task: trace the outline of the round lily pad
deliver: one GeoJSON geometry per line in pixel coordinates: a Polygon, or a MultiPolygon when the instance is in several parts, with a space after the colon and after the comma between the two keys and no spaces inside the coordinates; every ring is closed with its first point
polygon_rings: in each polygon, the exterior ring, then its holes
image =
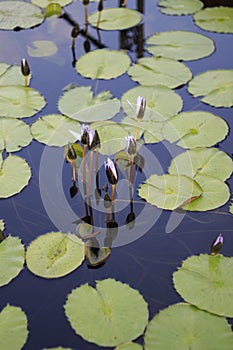
{"type": "Polygon", "coordinates": [[[54,55],[57,51],[58,49],[55,43],[49,40],[36,40],[32,42],[32,46],[27,45],[27,51],[29,56],[34,57],[46,57],[54,55]]]}
{"type": "Polygon", "coordinates": [[[26,186],[27,186],[31,176],[31,171],[29,166],[27,162],[22,158],[18,156],[14,156],[10,154],[7,158],[3,160],[0,153],[0,198],[5,198],[9,197],[18,193],[26,186]]]}
{"type": "Polygon", "coordinates": [[[233,257],[226,257],[219,254],[214,256],[206,254],[202,254],[197,256],[192,256],[182,262],[182,266],[173,275],[173,280],[175,288],[184,300],[198,307],[199,308],[220,316],[233,317],[233,278],[232,274],[233,262],[233,257]]]}
{"type": "Polygon", "coordinates": [[[141,345],[133,342],[127,342],[129,343],[122,344],[116,347],[115,350],[143,350],[143,349],[141,345]]]}
{"type": "Polygon", "coordinates": [[[56,278],[64,276],[68,274],[74,270],[81,265],[84,259],[84,246],[82,241],[75,235],[70,233],[66,234],[59,232],[51,232],[40,236],[33,241],[31,243],[28,247],[26,253],[26,261],[28,269],[33,273],[38,276],[46,278],[56,278]]]}
{"type": "MultiPolygon", "coordinates": [[[[11,66],[4,63],[0,63],[0,85],[20,85],[24,86],[25,82],[24,80],[24,76],[22,75],[21,68],[19,65],[13,65],[11,66]]],[[[30,82],[31,74],[29,74],[28,78],[29,84],[30,82]]]]}
{"type": "Polygon", "coordinates": [[[163,85],[171,88],[175,88],[185,84],[192,78],[192,74],[189,68],[182,63],[177,61],[162,57],[147,57],[143,58],[140,58],[136,64],[134,64],[129,68],[128,73],[132,80],[139,82],[142,85],[148,86],[163,85]]]}
{"type": "Polygon", "coordinates": [[[233,8],[231,7],[224,6],[221,6],[217,7],[208,7],[198,12],[194,15],[194,20],[196,25],[205,30],[221,33],[233,33],[233,8]]]}
{"type": "Polygon", "coordinates": [[[18,120],[14,120],[11,118],[1,118],[0,121],[0,150],[4,150],[4,149],[8,152],[12,152],[20,150],[21,148],[26,146],[31,142],[32,138],[30,131],[30,127],[25,123],[22,121],[18,120]]]}
{"type": "Polygon", "coordinates": [[[18,237],[14,237],[9,235],[0,243],[0,262],[1,260],[0,269],[0,286],[6,285],[7,284],[17,276],[23,268],[24,264],[24,257],[25,253],[23,244],[22,244],[20,239],[18,237]]]}
{"type": "Polygon", "coordinates": [[[199,59],[208,56],[213,53],[215,48],[213,40],[201,34],[193,32],[185,31],[180,31],[175,31],[159,32],[155,34],[148,38],[146,42],[149,46],[147,48],[148,51],[155,56],[165,57],[177,60],[186,60],[186,61],[199,59]]]}
{"type": "Polygon", "coordinates": [[[233,106],[233,70],[225,70],[215,70],[207,71],[196,76],[190,81],[188,86],[188,90],[194,97],[205,96],[200,100],[203,102],[211,105],[215,107],[229,107],[233,106]]]}
{"type": "Polygon", "coordinates": [[[221,118],[213,114],[208,112],[198,111],[192,112],[183,112],[177,115],[170,119],[164,126],[163,132],[164,138],[171,142],[177,142],[177,145],[184,148],[208,147],[212,146],[221,141],[227,136],[228,132],[228,126],[226,122],[221,118]]]}
{"type": "Polygon", "coordinates": [[[76,69],[78,73],[87,78],[96,79],[102,79],[106,80],[110,79],[115,78],[125,73],[128,69],[130,65],[130,59],[128,55],[122,51],[105,49],[98,49],[88,53],[84,55],[77,61],[76,65],[76,69]]]}
{"type": "MultiPolygon", "coordinates": [[[[136,25],[140,23],[141,19],[141,14],[135,10],[130,9],[126,8],[107,8],[109,9],[104,9],[101,11],[99,25],[98,27],[103,30],[121,30],[136,26],[136,25]]],[[[91,24],[91,25],[96,26],[98,22],[99,15],[98,11],[91,14],[88,19],[91,24]]]]}
{"type": "MultiPolygon", "coordinates": [[[[145,350],[166,350],[170,349],[175,350],[186,350],[190,349],[201,350],[215,350],[219,349],[224,350],[230,350],[233,346],[233,334],[230,326],[225,318],[214,315],[198,309],[191,305],[183,303],[177,303],[159,312],[150,322],[147,328],[144,339],[145,345],[145,350]]],[[[206,293],[206,298],[210,297],[206,293]]],[[[192,287],[190,284],[190,291],[192,287]]]]}
{"type": "Polygon", "coordinates": [[[32,4],[21,1],[0,1],[0,29],[9,30],[17,28],[29,28],[40,24],[43,22],[44,18],[40,8],[32,4]]]}
{"type": "Polygon", "coordinates": [[[28,334],[27,325],[27,318],[25,314],[20,307],[14,306],[8,304],[0,311],[0,348],[2,349],[17,350],[21,350],[26,342],[28,334]]]}
{"type": "Polygon", "coordinates": [[[202,9],[203,5],[202,1],[198,0],[160,0],[158,3],[159,6],[162,7],[161,12],[168,15],[185,15],[192,14],[202,9]]]}
{"type": "Polygon", "coordinates": [[[101,91],[98,95],[94,97],[91,90],[91,86],[83,86],[79,87],[75,87],[65,92],[60,98],[58,103],[58,107],[61,113],[68,116],[73,119],[81,121],[86,123],[90,122],[99,121],[110,119],[118,113],[120,109],[120,103],[118,99],[112,97],[112,94],[108,91],[101,91]]]}
{"type": "Polygon", "coordinates": [[[148,312],[147,305],[143,298],[138,291],[132,288],[128,285],[112,279],[105,280],[96,282],[96,288],[86,284],[73,290],[68,296],[65,306],[64,306],[66,315],[71,325],[75,332],[88,341],[96,344],[100,346],[115,346],[135,339],[143,333],[148,321],[148,312]]]}
{"type": "Polygon", "coordinates": [[[74,142],[76,139],[70,132],[70,130],[80,130],[80,124],[77,122],[69,118],[62,115],[56,114],[50,114],[39,118],[36,122],[32,124],[31,129],[32,134],[35,139],[40,142],[46,144],[50,146],[64,146],[70,142],[74,142]]]}
{"type": "Polygon", "coordinates": [[[138,193],[140,197],[144,199],[149,203],[163,209],[173,210],[180,207],[185,203],[194,201],[196,198],[200,197],[202,193],[202,189],[197,182],[190,178],[184,175],[173,175],[168,174],[164,175],[151,175],[139,188],[138,193]]]}

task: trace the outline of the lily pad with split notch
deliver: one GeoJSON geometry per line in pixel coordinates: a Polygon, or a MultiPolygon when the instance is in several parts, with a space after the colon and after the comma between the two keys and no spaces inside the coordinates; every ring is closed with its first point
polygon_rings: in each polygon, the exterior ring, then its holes
{"type": "Polygon", "coordinates": [[[203,9],[195,14],[193,18],[196,25],[205,30],[210,31],[221,33],[233,33],[233,9],[232,7],[222,6],[217,6],[215,7],[208,7],[203,9]]]}
{"type": "Polygon", "coordinates": [[[30,130],[30,127],[24,122],[20,120],[16,120],[11,118],[0,118],[0,150],[4,151],[4,149],[8,152],[13,152],[18,151],[23,147],[24,147],[31,143],[32,137],[30,130]]]}
{"type": "Polygon", "coordinates": [[[162,7],[161,12],[168,15],[179,15],[177,16],[183,15],[187,15],[192,14],[202,9],[203,5],[203,2],[199,0],[161,0],[158,2],[158,6],[162,7]]]}

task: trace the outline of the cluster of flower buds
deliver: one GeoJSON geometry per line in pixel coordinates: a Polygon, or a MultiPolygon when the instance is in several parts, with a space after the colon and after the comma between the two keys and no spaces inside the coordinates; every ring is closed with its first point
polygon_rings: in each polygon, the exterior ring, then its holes
{"type": "Polygon", "coordinates": [[[82,123],[81,130],[80,140],[82,144],[87,145],[89,150],[94,150],[98,148],[100,148],[101,145],[99,135],[96,129],[94,132],[93,130],[89,129],[88,125],[82,123]]]}

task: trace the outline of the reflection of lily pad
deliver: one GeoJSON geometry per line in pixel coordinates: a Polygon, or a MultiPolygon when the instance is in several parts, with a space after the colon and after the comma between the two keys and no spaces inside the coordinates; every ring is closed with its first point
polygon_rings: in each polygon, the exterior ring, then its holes
{"type": "Polygon", "coordinates": [[[77,61],[76,66],[77,72],[87,78],[96,79],[103,79],[107,80],[110,79],[115,78],[125,73],[129,67],[130,63],[130,59],[128,55],[122,51],[105,49],[98,49],[88,53],[84,55],[77,61]]]}
{"type": "Polygon", "coordinates": [[[64,92],[64,93],[60,98],[58,104],[59,109],[63,114],[68,116],[73,119],[88,123],[93,121],[106,120],[111,118],[119,112],[120,108],[120,103],[118,99],[112,97],[111,93],[108,91],[101,91],[98,95],[94,97],[90,86],[85,87],[83,86],[81,87],[76,87],[70,90],[64,92]]]}
{"type": "Polygon", "coordinates": [[[66,234],[59,232],[51,232],[38,237],[28,246],[26,253],[26,258],[27,266],[32,273],[39,276],[47,278],[57,278],[66,275],[74,270],[79,266],[80,266],[84,259],[84,246],[81,240],[75,235],[70,233],[66,234]]]}
{"type": "Polygon", "coordinates": [[[57,3],[58,4],[63,7],[64,6],[65,6],[73,2],[73,0],[32,0],[31,2],[36,5],[42,8],[44,8],[51,4],[51,2],[57,3]]]}
{"type": "Polygon", "coordinates": [[[136,343],[131,342],[127,342],[129,343],[122,344],[116,347],[115,350],[141,350],[143,349],[141,345],[136,343]]]}
{"type": "Polygon", "coordinates": [[[56,44],[49,40],[36,40],[32,42],[33,46],[32,47],[28,45],[27,46],[27,51],[29,56],[34,57],[45,57],[53,55],[57,52],[58,48],[57,48],[56,44]]]}
{"type": "Polygon", "coordinates": [[[137,290],[135,290],[128,285],[112,279],[105,280],[96,282],[96,289],[86,284],[73,290],[69,295],[64,307],[66,315],[73,329],[81,336],[90,342],[93,342],[100,346],[115,346],[133,340],[142,334],[148,321],[148,313],[147,304],[137,290]]]}
{"type": "Polygon", "coordinates": [[[173,210],[183,205],[184,203],[192,201],[201,196],[202,192],[202,188],[198,184],[197,182],[188,177],[184,175],[171,175],[167,174],[159,176],[157,175],[152,175],[139,187],[138,194],[149,203],[163,209],[173,210]]]}
{"type": "MultiPolygon", "coordinates": [[[[101,19],[99,23],[99,28],[105,30],[121,30],[133,27],[139,23],[140,23],[141,19],[141,17],[140,13],[134,10],[126,8],[109,8],[101,11],[101,19]]],[[[98,11],[93,13],[89,16],[89,21],[93,26],[97,26],[99,13],[98,11]]]]}
{"type": "Polygon", "coordinates": [[[189,83],[188,87],[188,91],[195,97],[204,96],[201,100],[203,102],[211,105],[215,107],[229,107],[233,106],[233,70],[212,70],[200,74],[194,77],[189,83]]]}
{"type": "Polygon", "coordinates": [[[128,73],[133,80],[138,82],[142,85],[148,86],[163,85],[168,87],[173,88],[183,85],[188,82],[192,78],[192,74],[189,68],[182,63],[177,61],[166,58],[160,57],[147,57],[139,59],[137,63],[132,65],[128,71],[128,73]]]}
{"type": "MultiPolygon", "coordinates": [[[[156,349],[161,350],[166,350],[170,349],[175,350],[186,350],[190,349],[201,350],[215,350],[213,349],[230,350],[233,346],[233,334],[230,326],[225,318],[214,315],[198,309],[191,305],[183,303],[179,303],[171,306],[159,312],[150,322],[147,328],[144,339],[145,341],[145,350],[152,350],[156,349]]],[[[206,299],[208,298],[208,294],[206,294],[206,299]]],[[[191,291],[192,285],[191,284],[190,289],[191,291]]]]}
{"type": "Polygon", "coordinates": [[[22,147],[26,146],[31,142],[32,138],[30,131],[30,129],[28,125],[22,121],[18,120],[14,120],[11,118],[1,118],[0,121],[0,150],[4,150],[4,149],[8,152],[12,152],[20,150],[22,147]]]}
{"type": "Polygon", "coordinates": [[[233,33],[233,8],[231,7],[226,7],[221,6],[217,7],[208,7],[200,11],[194,15],[194,20],[196,24],[196,25],[205,30],[217,32],[222,33],[233,33]]]}
{"type": "Polygon", "coordinates": [[[233,265],[233,257],[226,257],[219,255],[214,256],[206,254],[202,254],[198,256],[192,256],[182,262],[182,266],[173,275],[173,279],[174,285],[177,291],[182,297],[186,301],[198,307],[199,308],[221,316],[233,317],[233,277],[232,273],[233,265]]]}
{"type": "Polygon", "coordinates": [[[9,235],[9,236],[4,239],[0,244],[0,262],[1,260],[0,267],[0,286],[6,285],[7,284],[18,275],[23,268],[24,264],[24,247],[19,238],[18,237],[14,237],[9,235]]]}
{"type": "MultiPolygon", "coordinates": [[[[24,76],[22,75],[21,68],[20,66],[16,65],[11,66],[4,63],[0,63],[0,85],[20,85],[24,86],[24,76]]],[[[29,82],[30,82],[31,73],[28,78],[29,82]]]]}
{"type": "Polygon", "coordinates": [[[193,112],[183,112],[170,119],[168,123],[165,125],[163,130],[164,138],[171,142],[177,142],[177,145],[184,148],[209,147],[223,140],[227,135],[228,131],[228,127],[227,123],[223,119],[208,112],[198,111],[193,112]]]}
{"type": "Polygon", "coordinates": [[[214,50],[214,45],[213,40],[201,34],[193,32],[183,31],[168,31],[164,32],[157,33],[153,35],[147,39],[147,44],[152,46],[147,47],[148,51],[155,56],[160,56],[178,60],[194,60],[199,59],[203,57],[209,56],[214,50]]]}
{"type": "Polygon", "coordinates": [[[161,12],[168,15],[185,15],[192,14],[200,10],[203,6],[203,5],[202,1],[198,0],[159,0],[158,5],[162,7],[161,12]]]}

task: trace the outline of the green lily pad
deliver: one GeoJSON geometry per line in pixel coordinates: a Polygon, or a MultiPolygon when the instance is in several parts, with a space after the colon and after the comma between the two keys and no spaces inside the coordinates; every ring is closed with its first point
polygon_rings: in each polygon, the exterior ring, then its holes
{"type": "MultiPolygon", "coordinates": [[[[107,8],[109,9],[104,9],[101,11],[101,15],[98,27],[103,30],[121,30],[136,26],[138,24],[141,22],[141,14],[135,10],[130,9],[126,8],[107,8]]],[[[88,19],[90,24],[96,27],[98,20],[99,16],[99,12],[98,11],[91,14],[88,19]]]]}
{"type": "Polygon", "coordinates": [[[132,80],[139,82],[142,85],[148,86],[163,85],[171,88],[175,88],[185,84],[192,78],[192,74],[189,68],[182,63],[177,61],[162,57],[148,57],[144,58],[140,58],[136,64],[134,64],[129,68],[128,73],[132,80]]]}
{"type": "Polygon", "coordinates": [[[79,123],[68,118],[62,115],[56,114],[50,114],[37,119],[37,121],[32,124],[31,129],[32,134],[35,139],[40,142],[50,146],[64,146],[70,142],[74,142],[76,139],[70,132],[70,130],[80,130],[80,125],[79,123]]]}
{"type": "Polygon", "coordinates": [[[61,346],[57,347],[51,348],[45,348],[42,350],[73,350],[70,348],[59,347],[61,346]]]}
{"type": "Polygon", "coordinates": [[[195,97],[204,96],[201,100],[203,102],[211,105],[215,107],[233,107],[233,70],[212,70],[200,74],[194,77],[189,83],[188,87],[188,91],[195,97]]]}
{"type": "Polygon", "coordinates": [[[165,124],[163,131],[164,138],[171,142],[177,142],[177,145],[184,148],[208,147],[212,146],[221,141],[227,136],[228,132],[228,126],[226,122],[221,118],[213,114],[208,112],[198,111],[192,112],[183,112],[177,115],[170,119],[168,123],[165,124]]]}
{"type": "Polygon", "coordinates": [[[115,78],[125,73],[128,69],[130,65],[130,59],[128,55],[122,51],[105,49],[98,49],[88,53],[84,55],[77,61],[76,65],[76,69],[78,73],[87,78],[96,79],[102,79],[106,80],[110,79],[115,78]]]}
{"type": "Polygon", "coordinates": [[[42,95],[37,91],[32,88],[21,86],[17,86],[11,85],[13,86],[0,86],[0,102],[1,116],[12,118],[23,118],[32,116],[38,112],[44,107],[46,103],[42,95]]]}
{"type": "Polygon", "coordinates": [[[225,6],[226,7],[220,6],[218,7],[212,7],[208,8],[208,7],[198,12],[194,15],[194,20],[196,25],[205,30],[210,31],[221,33],[233,33],[233,8],[225,6]]]}
{"type": "Polygon", "coordinates": [[[56,2],[54,3],[50,3],[50,4],[46,6],[45,11],[45,17],[47,18],[51,17],[55,15],[56,16],[60,16],[62,13],[62,6],[56,2]]]}
{"type": "Polygon", "coordinates": [[[40,236],[33,241],[31,243],[28,247],[26,253],[26,261],[28,269],[33,273],[38,276],[46,278],[56,278],[64,276],[75,270],[75,269],[81,265],[84,259],[84,246],[82,241],[75,235],[70,233],[66,234],[59,232],[51,232],[40,236]]]}
{"type": "Polygon", "coordinates": [[[44,17],[42,13],[40,8],[30,3],[26,3],[21,1],[0,1],[0,29],[7,30],[11,30],[15,28],[30,28],[40,24],[44,21],[44,17]]]}
{"type": "Polygon", "coordinates": [[[198,174],[202,174],[211,176],[219,179],[220,180],[224,181],[231,176],[233,169],[233,163],[231,158],[225,153],[215,148],[195,148],[180,154],[173,159],[170,166],[168,170],[170,174],[180,174],[188,176],[194,178],[198,174]]]}
{"type": "Polygon", "coordinates": [[[30,127],[25,123],[22,121],[18,120],[14,120],[11,118],[0,118],[0,150],[4,150],[4,149],[8,152],[12,152],[20,150],[21,148],[26,146],[31,142],[32,138],[30,131],[30,127]]]}
{"type": "MultiPolygon", "coordinates": [[[[0,85],[20,85],[24,86],[25,82],[24,81],[24,77],[21,71],[21,67],[17,65],[13,65],[11,66],[4,63],[0,63],[0,85]]],[[[28,77],[28,81],[30,84],[31,73],[28,77]]]]}
{"type": "Polygon", "coordinates": [[[4,220],[0,219],[0,230],[3,231],[5,227],[5,225],[4,220]]]}
{"type": "Polygon", "coordinates": [[[64,93],[60,98],[58,103],[58,107],[61,113],[68,116],[73,119],[81,121],[87,123],[96,121],[100,121],[110,119],[118,113],[120,109],[120,103],[118,99],[112,97],[112,94],[108,91],[101,91],[98,95],[94,97],[91,90],[91,86],[83,87],[75,87],[72,89],[64,92],[64,93]]]}
{"type": "Polygon", "coordinates": [[[175,288],[184,300],[198,307],[199,308],[220,316],[233,317],[233,278],[232,274],[233,262],[233,257],[226,257],[219,254],[215,256],[206,254],[202,254],[197,256],[192,256],[182,262],[182,266],[173,275],[173,280],[175,288]]]}
{"type": "Polygon", "coordinates": [[[232,214],[233,214],[233,203],[230,204],[229,212],[232,214]]]}
{"type": "Polygon", "coordinates": [[[18,193],[26,186],[27,186],[31,176],[31,171],[29,166],[27,162],[22,158],[18,156],[14,156],[10,154],[6,159],[2,159],[0,153],[0,198],[7,198],[18,193]]]}
{"type": "Polygon", "coordinates": [[[24,257],[25,253],[23,244],[21,242],[20,238],[8,235],[0,244],[0,259],[1,263],[0,266],[0,286],[6,285],[16,277],[20,272],[23,268],[24,264],[24,257]]]}
{"type": "Polygon", "coordinates": [[[198,0],[160,0],[158,3],[159,6],[162,7],[161,12],[168,15],[187,15],[192,14],[202,9],[203,5],[202,1],[198,0]]]}
{"type": "MultiPolygon", "coordinates": [[[[163,135],[162,131],[163,127],[163,123],[157,122],[152,120],[142,119],[139,126],[138,137],[139,138],[143,135],[145,143],[155,143],[159,142],[163,140],[163,135]]],[[[134,118],[125,117],[121,122],[121,126],[127,131],[129,135],[134,135],[136,130],[137,120],[134,118]]]]}
{"type": "MultiPolygon", "coordinates": [[[[194,306],[184,303],[177,303],[159,312],[150,322],[147,328],[144,339],[145,343],[144,350],[152,350],[156,349],[161,350],[166,350],[170,349],[175,350],[186,350],[190,349],[201,350],[230,350],[233,346],[233,334],[230,326],[225,318],[216,316],[201,310],[199,310],[194,306]]],[[[206,292],[206,299],[208,298],[208,294],[206,292]]],[[[190,291],[192,287],[190,284],[190,291]]]]}
{"type": "Polygon", "coordinates": [[[214,52],[215,48],[213,40],[201,34],[193,32],[185,31],[180,31],[169,31],[157,33],[148,38],[146,42],[149,46],[146,48],[151,54],[155,56],[166,57],[171,59],[180,60],[186,60],[186,61],[199,59],[208,56],[214,52]]]}
{"type": "Polygon", "coordinates": [[[149,203],[158,207],[169,210],[173,210],[180,207],[185,203],[194,201],[202,195],[202,189],[196,181],[184,175],[174,175],[167,174],[163,175],[151,175],[139,188],[138,193],[140,197],[144,199],[149,203]]]}
{"type": "Polygon", "coordinates": [[[52,3],[54,3],[58,4],[63,7],[64,6],[65,6],[73,2],[73,0],[31,0],[32,3],[42,8],[45,8],[52,3]]]}
{"type": "Polygon", "coordinates": [[[12,306],[8,304],[1,310],[0,315],[0,349],[17,350],[21,350],[26,342],[28,334],[27,325],[27,319],[26,315],[21,308],[16,306],[12,306]]]}
{"type": "Polygon", "coordinates": [[[36,40],[32,42],[32,46],[27,45],[27,52],[29,56],[34,57],[45,57],[55,55],[58,49],[56,45],[56,44],[49,40],[36,40]]]}
{"type": "Polygon", "coordinates": [[[148,321],[148,312],[147,305],[143,298],[138,291],[132,288],[128,285],[112,279],[105,280],[96,282],[96,289],[86,284],[73,290],[68,296],[65,306],[64,306],[66,315],[72,327],[76,333],[86,340],[94,343],[100,346],[115,346],[135,339],[143,333],[148,321]]]}
{"type": "Polygon", "coordinates": [[[122,344],[116,347],[115,350],[143,350],[143,349],[141,345],[133,342],[127,342],[129,343],[122,344]]]}

